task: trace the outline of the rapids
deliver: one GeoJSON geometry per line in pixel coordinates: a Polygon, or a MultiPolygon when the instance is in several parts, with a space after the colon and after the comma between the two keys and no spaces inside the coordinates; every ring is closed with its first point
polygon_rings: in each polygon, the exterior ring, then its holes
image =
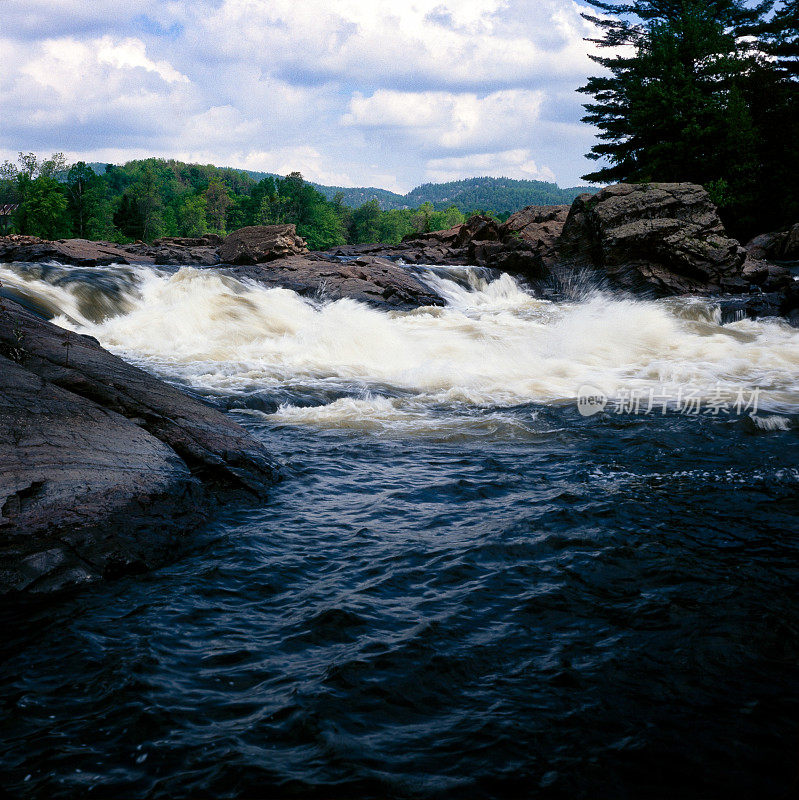
{"type": "Polygon", "coordinates": [[[407,434],[418,420],[420,430],[429,430],[442,415],[533,404],[574,403],[582,387],[594,387],[612,400],[631,393],[644,398],[650,391],[676,402],[681,390],[705,398],[719,392],[727,398],[757,390],[759,409],[794,415],[799,409],[799,331],[778,319],[724,323],[712,302],[693,298],[651,302],[605,294],[586,288],[579,301],[556,303],[537,299],[509,275],[494,276],[475,268],[423,269],[420,276],[448,302],[445,308],[423,308],[410,312],[383,312],[347,299],[320,303],[289,291],[236,280],[212,270],[187,267],[172,272],[146,267],[103,267],[92,270],[23,265],[0,268],[0,280],[8,291],[24,296],[53,315],[57,324],[94,336],[110,351],[202,393],[246,399],[266,395],[283,398],[274,421],[327,426],[399,425],[407,434]]]}
{"type": "Polygon", "coordinates": [[[692,298],[650,301],[613,295],[576,281],[567,302],[542,301],[509,276],[467,268],[420,268],[420,276],[446,300],[446,307],[387,313],[347,300],[331,302],[234,280],[212,269],[0,264],[1,291],[144,368],[226,409],[283,462],[285,475],[265,504],[230,503],[197,535],[191,552],[170,567],[96,587],[61,602],[0,609],[1,787],[12,797],[560,798],[564,800],[795,797],[799,745],[799,332],[778,319],[724,321],[713,301],[692,298]]]}

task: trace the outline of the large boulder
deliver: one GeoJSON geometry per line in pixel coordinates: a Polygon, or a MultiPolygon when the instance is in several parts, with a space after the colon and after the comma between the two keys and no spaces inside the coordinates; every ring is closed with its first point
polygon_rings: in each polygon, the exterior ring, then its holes
{"type": "Polygon", "coordinates": [[[154,567],[186,545],[186,533],[206,518],[216,499],[232,492],[255,499],[263,496],[278,470],[263,447],[221,412],[113,356],[92,339],[61,329],[6,299],[0,302],[0,562],[0,595],[15,591],[40,592],[63,589],[112,575],[154,567]]]}
{"type": "Polygon", "coordinates": [[[746,246],[749,255],[754,259],[773,261],[799,261],[799,222],[791,228],[785,231],[762,234],[751,240],[746,246]]]}
{"type": "Polygon", "coordinates": [[[748,285],[742,273],[748,253],[737,241],[727,236],[715,206],[704,188],[693,184],[619,184],[604,189],[595,195],[583,195],[575,199],[563,229],[560,245],[560,268],[590,267],[601,271],[614,286],[634,291],[644,291],[659,296],[696,293],[703,294],[745,290],[748,285]]]}
{"type": "Polygon", "coordinates": [[[240,229],[225,238],[218,250],[220,260],[227,264],[259,264],[294,255],[301,255],[308,251],[305,241],[297,235],[295,225],[250,226],[240,229]]]}

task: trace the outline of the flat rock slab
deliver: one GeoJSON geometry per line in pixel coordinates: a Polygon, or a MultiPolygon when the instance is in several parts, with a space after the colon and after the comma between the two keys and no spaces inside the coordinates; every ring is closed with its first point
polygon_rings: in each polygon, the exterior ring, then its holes
{"type": "MultiPolygon", "coordinates": [[[[104,242],[99,242],[77,239],[54,241],[41,240],[36,237],[20,236],[0,237],[0,261],[10,262],[15,261],[27,262],[50,261],[57,261],[61,263],[85,266],[92,266],[119,263],[126,264],[131,262],[131,253],[122,246],[104,242]]],[[[148,257],[142,256],[145,262],[153,262],[148,257]]]]}
{"type": "Polygon", "coordinates": [[[277,467],[264,448],[224,414],[105,351],[97,342],[47,322],[5,299],[0,308],[0,512],[0,595],[15,591],[53,591],[111,575],[153,567],[186,544],[185,533],[205,519],[216,498],[232,492],[254,499],[263,498],[269,485],[279,477],[277,467]]]}
{"type": "Polygon", "coordinates": [[[72,239],[54,241],[42,240],[35,237],[13,235],[0,238],[0,261],[13,262],[46,262],[51,261],[78,266],[93,266],[115,264],[137,264],[194,265],[209,266],[219,263],[218,248],[221,237],[202,237],[198,239],[163,239],[147,244],[141,242],[121,245],[107,242],[72,239]]]}
{"type": "Polygon", "coordinates": [[[422,306],[444,306],[444,300],[407,270],[389,260],[366,256],[347,262],[332,260],[316,253],[308,256],[292,256],[263,264],[230,266],[225,270],[234,277],[254,280],[266,286],[287,288],[303,295],[329,300],[348,298],[384,309],[408,310],[422,306]]]}

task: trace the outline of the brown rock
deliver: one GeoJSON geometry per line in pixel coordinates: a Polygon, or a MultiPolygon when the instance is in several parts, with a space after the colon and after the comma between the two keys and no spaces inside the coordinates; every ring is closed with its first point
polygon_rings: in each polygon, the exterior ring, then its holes
{"type": "Polygon", "coordinates": [[[392,309],[411,309],[423,306],[442,306],[444,301],[408,270],[390,261],[371,256],[364,256],[345,262],[329,259],[320,254],[312,254],[308,256],[294,256],[272,261],[266,264],[232,266],[226,271],[238,278],[248,278],[268,286],[288,288],[302,295],[334,300],[346,297],[378,307],[392,309]]]}
{"type": "Polygon", "coordinates": [[[512,215],[502,227],[502,239],[507,242],[513,237],[529,245],[546,268],[551,268],[557,260],[560,237],[571,207],[565,204],[557,206],[529,206],[512,215]]]}
{"type": "Polygon", "coordinates": [[[715,207],[703,187],[691,184],[620,184],[604,189],[594,196],[582,195],[575,200],[563,229],[560,246],[561,269],[585,266],[601,270],[613,285],[635,291],[648,291],[660,296],[693,293],[705,294],[745,289],[747,284],[742,275],[746,252],[736,240],[727,237],[715,207]]]}
{"type": "Polygon", "coordinates": [[[271,226],[252,226],[243,228],[227,236],[219,247],[219,256],[222,262],[228,264],[258,264],[289,256],[302,254],[307,252],[306,242],[296,234],[295,225],[273,225],[271,226]]]}

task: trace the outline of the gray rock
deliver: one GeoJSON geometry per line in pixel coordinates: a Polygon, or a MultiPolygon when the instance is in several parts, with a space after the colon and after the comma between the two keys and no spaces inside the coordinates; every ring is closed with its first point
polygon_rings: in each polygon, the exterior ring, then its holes
{"type": "Polygon", "coordinates": [[[221,412],[111,355],[92,339],[61,329],[5,299],[0,308],[0,512],[0,595],[13,591],[54,591],[117,574],[151,568],[177,552],[189,541],[185,534],[205,519],[216,498],[231,492],[261,498],[279,473],[264,448],[221,412]]]}
{"type": "Polygon", "coordinates": [[[747,254],[737,241],[727,236],[716,209],[703,187],[691,184],[619,184],[604,189],[595,195],[582,195],[575,200],[563,229],[560,245],[561,267],[591,267],[604,273],[613,285],[637,292],[646,292],[659,296],[679,294],[712,294],[724,291],[741,291],[748,287],[742,273],[747,254]]]}
{"type": "Polygon", "coordinates": [[[786,231],[761,234],[747,243],[746,248],[749,254],[753,259],[779,261],[799,261],[799,222],[793,227],[786,231]]]}

